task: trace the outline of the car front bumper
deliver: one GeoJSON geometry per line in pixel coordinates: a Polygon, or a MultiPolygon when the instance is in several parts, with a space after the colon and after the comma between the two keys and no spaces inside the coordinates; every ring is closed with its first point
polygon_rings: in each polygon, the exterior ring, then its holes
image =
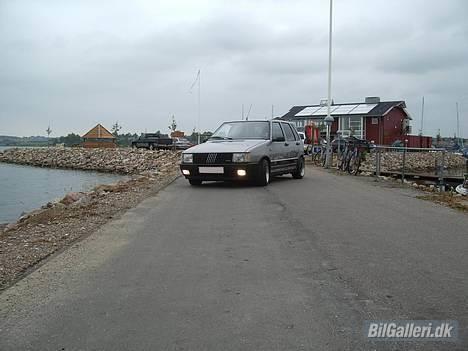
{"type": "Polygon", "coordinates": [[[183,175],[188,179],[207,181],[230,181],[249,180],[253,178],[257,173],[259,168],[259,164],[253,163],[238,163],[234,164],[188,164],[180,164],[180,168],[183,175]],[[202,173],[198,172],[200,167],[223,167],[223,174],[202,173]],[[244,170],[246,174],[242,176],[238,174],[238,170],[244,170]],[[190,174],[184,174],[184,171],[188,171],[190,174]]]}

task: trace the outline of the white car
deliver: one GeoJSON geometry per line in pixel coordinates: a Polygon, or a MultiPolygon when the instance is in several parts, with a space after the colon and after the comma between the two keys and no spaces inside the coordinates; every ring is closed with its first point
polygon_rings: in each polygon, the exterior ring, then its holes
{"type": "Polygon", "coordinates": [[[188,139],[181,137],[174,137],[173,139],[173,143],[178,150],[185,150],[193,146],[193,145],[188,139]]]}
{"type": "Polygon", "coordinates": [[[304,132],[298,132],[299,135],[303,143],[304,149],[304,154],[307,155],[311,153],[312,149],[312,145],[306,143],[306,136],[304,132]]]}

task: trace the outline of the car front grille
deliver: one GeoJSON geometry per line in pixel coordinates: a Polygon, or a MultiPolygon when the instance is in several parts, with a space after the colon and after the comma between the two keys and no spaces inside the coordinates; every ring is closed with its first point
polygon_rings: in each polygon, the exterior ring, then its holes
{"type": "Polygon", "coordinates": [[[193,163],[196,164],[218,164],[231,163],[232,161],[232,153],[198,153],[193,154],[193,163]]]}

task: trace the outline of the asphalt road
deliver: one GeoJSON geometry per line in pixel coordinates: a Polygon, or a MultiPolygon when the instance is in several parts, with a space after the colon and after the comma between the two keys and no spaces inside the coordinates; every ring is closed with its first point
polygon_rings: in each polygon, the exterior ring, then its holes
{"type": "Polygon", "coordinates": [[[161,192],[56,257],[0,295],[0,350],[335,350],[439,350],[468,349],[468,217],[462,213],[416,198],[413,190],[388,187],[366,179],[328,174],[322,170],[308,170],[303,181],[284,177],[263,188],[217,184],[191,187],[181,178],[161,192]],[[370,342],[363,336],[363,322],[370,319],[454,319],[459,321],[461,337],[457,343],[425,342],[410,343],[370,342]]]}

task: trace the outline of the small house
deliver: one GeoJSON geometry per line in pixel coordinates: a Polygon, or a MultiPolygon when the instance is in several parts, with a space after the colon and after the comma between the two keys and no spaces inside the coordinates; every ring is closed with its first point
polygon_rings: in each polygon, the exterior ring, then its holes
{"type": "MultiPolygon", "coordinates": [[[[331,115],[334,119],[331,129],[331,134],[333,138],[339,131],[342,136],[352,135],[362,139],[373,140],[376,144],[389,145],[398,140],[404,140],[416,136],[410,136],[411,130],[410,124],[411,118],[406,108],[405,101],[381,101],[379,97],[366,97],[363,102],[344,103],[336,104],[332,103],[330,111],[331,115]]],[[[324,120],[327,115],[327,107],[326,102],[321,104],[301,106],[293,106],[288,113],[279,118],[290,121],[294,123],[300,132],[306,125],[313,124],[319,127],[324,127],[324,120]]]]}
{"type": "Polygon", "coordinates": [[[104,127],[100,124],[99,124],[82,136],[83,140],[82,147],[89,148],[112,148],[116,147],[116,140],[115,136],[104,127]]]}

